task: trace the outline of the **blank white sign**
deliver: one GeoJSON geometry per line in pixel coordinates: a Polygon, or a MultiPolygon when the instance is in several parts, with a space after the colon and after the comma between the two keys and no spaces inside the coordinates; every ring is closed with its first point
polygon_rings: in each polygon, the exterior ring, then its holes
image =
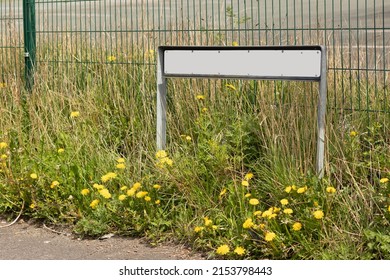
{"type": "Polygon", "coordinates": [[[231,77],[257,79],[282,79],[319,80],[321,71],[321,50],[165,50],[164,55],[164,75],[174,77],[181,77],[185,76],[198,77],[231,77]]]}

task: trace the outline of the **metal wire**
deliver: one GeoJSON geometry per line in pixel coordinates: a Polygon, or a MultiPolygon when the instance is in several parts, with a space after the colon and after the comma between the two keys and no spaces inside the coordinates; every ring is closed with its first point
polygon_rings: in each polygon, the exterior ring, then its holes
{"type": "Polygon", "coordinates": [[[195,0],[35,0],[0,0],[0,82],[5,82],[11,73],[23,73],[23,56],[23,48],[27,43],[23,37],[23,16],[21,8],[24,2],[35,6],[36,43],[37,49],[35,65],[51,63],[55,65],[75,65],[103,63],[109,65],[121,65],[125,67],[142,64],[155,66],[154,53],[158,45],[174,44],[179,45],[268,45],[326,44],[329,51],[329,81],[333,81],[329,97],[330,108],[341,108],[345,111],[390,112],[389,96],[390,48],[390,2],[383,0],[326,0],[322,1],[296,0],[292,1],[284,0],[217,0],[213,1],[195,0]]]}
{"type": "Polygon", "coordinates": [[[2,0],[0,3],[0,89],[5,88],[11,79],[15,79],[19,81],[21,77],[20,67],[22,66],[23,54],[23,50],[22,31],[21,27],[23,18],[18,12],[18,6],[17,2],[10,0],[2,0]]]}

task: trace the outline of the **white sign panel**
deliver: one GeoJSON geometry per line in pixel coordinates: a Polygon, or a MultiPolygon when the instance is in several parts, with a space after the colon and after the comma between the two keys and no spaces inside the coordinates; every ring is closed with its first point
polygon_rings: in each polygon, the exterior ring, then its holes
{"type": "Polygon", "coordinates": [[[164,55],[164,75],[174,77],[183,77],[187,76],[196,77],[231,77],[255,79],[279,79],[318,80],[321,73],[321,50],[165,50],[164,55]]]}

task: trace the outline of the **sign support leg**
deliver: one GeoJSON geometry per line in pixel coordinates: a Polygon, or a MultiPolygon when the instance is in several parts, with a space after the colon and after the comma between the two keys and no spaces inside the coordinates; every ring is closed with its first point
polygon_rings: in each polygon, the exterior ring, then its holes
{"type": "Polygon", "coordinates": [[[161,150],[165,149],[166,141],[166,79],[163,74],[163,65],[164,55],[162,50],[158,50],[157,69],[157,140],[157,150],[161,150]]]}
{"type": "Polygon", "coordinates": [[[319,84],[319,97],[317,115],[317,131],[318,129],[317,136],[317,159],[316,170],[319,178],[322,178],[324,174],[324,168],[325,146],[325,128],[326,124],[325,119],[326,110],[327,92],[327,74],[326,51],[324,45],[321,52],[321,78],[319,84]]]}

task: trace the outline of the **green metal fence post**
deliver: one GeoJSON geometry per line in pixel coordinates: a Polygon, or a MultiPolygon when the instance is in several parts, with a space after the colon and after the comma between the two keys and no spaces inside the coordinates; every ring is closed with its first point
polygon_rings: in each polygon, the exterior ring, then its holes
{"type": "Polygon", "coordinates": [[[35,15],[35,0],[23,0],[23,16],[24,38],[24,47],[25,53],[24,51],[25,63],[25,73],[26,89],[31,92],[34,82],[34,71],[36,59],[36,38],[35,15]]]}

